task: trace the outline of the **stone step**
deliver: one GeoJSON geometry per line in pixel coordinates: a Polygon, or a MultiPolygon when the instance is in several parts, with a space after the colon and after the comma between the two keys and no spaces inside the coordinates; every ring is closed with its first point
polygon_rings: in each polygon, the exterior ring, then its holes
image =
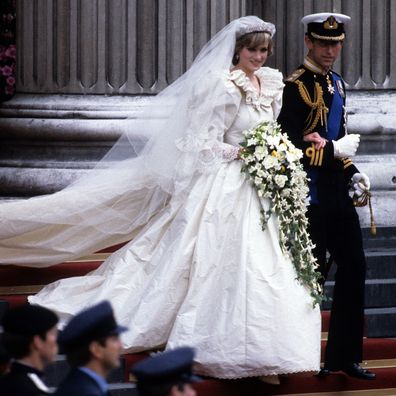
{"type": "MultiPolygon", "coordinates": [[[[365,308],[375,308],[396,307],[396,278],[391,278],[389,279],[370,279],[366,280],[365,301],[365,308]]],[[[325,293],[330,299],[332,296],[334,285],[334,281],[328,281],[325,285],[325,293]]],[[[330,309],[330,302],[328,301],[323,304],[325,309],[330,309]]]]}
{"type": "MultiPolygon", "coordinates": [[[[368,251],[375,251],[376,249],[379,251],[383,249],[389,249],[396,248],[396,226],[389,226],[387,227],[377,227],[377,234],[374,236],[370,234],[370,230],[367,226],[362,228],[362,232],[364,244],[364,248],[368,251]]],[[[396,223],[396,220],[393,214],[392,219],[392,223],[396,223]]]]}
{"type": "MultiPolygon", "coordinates": [[[[367,265],[366,279],[383,279],[396,278],[396,247],[391,248],[371,249],[365,249],[365,253],[367,265]]],[[[328,276],[328,281],[333,281],[337,267],[336,263],[333,263],[328,276]]]]}
{"type": "MultiPolygon", "coordinates": [[[[367,389],[364,387],[358,387],[359,382],[363,385],[364,381],[357,381],[354,379],[348,378],[342,373],[332,375],[325,379],[319,379],[311,373],[299,373],[281,377],[281,385],[278,387],[272,387],[266,384],[261,383],[254,378],[235,380],[219,380],[211,378],[207,378],[197,387],[198,395],[216,395],[215,390],[219,391],[219,394],[229,395],[235,393],[224,393],[224,389],[228,389],[230,384],[233,384],[242,390],[247,391],[255,383],[256,391],[261,390],[261,393],[239,393],[240,395],[249,394],[301,394],[302,392],[317,391],[329,391],[335,386],[337,390],[339,381],[343,381],[344,391],[350,390],[367,389]],[[276,393],[267,393],[271,389],[276,393]]],[[[364,345],[363,366],[377,372],[379,385],[383,386],[387,386],[391,383],[389,377],[396,373],[396,339],[364,339],[364,345]]],[[[133,394],[135,385],[128,381],[134,381],[133,377],[129,373],[134,364],[149,356],[148,352],[134,354],[126,354],[121,357],[121,364],[120,368],[113,372],[109,378],[111,384],[111,388],[119,392],[132,392],[119,394],[133,394]]],[[[68,367],[63,355],[59,355],[55,363],[50,366],[46,371],[46,375],[47,383],[54,387],[67,375],[68,367]]],[[[370,387],[375,388],[376,382],[370,382],[370,387]]],[[[322,358],[325,345],[325,342],[322,342],[322,358]]]]}
{"type": "MultiPolygon", "coordinates": [[[[380,280],[376,279],[370,279],[366,281],[365,311],[366,323],[365,334],[369,337],[396,337],[396,279],[384,279],[380,280]]],[[[322,305],[323,310],[331,310],[331,298],[334,285],[334,281],[326,282],[325,289],[326,295],[330,297],[330,301],[325,301],[322,305]]]]}
{"type": "Polygon", "coordinates": [[[265,384],[256,378],[252,378],[235,380],[214,380],[209,379],[194,385],[198,396],[260,396],[269,395],[273,396],[277,395],[292,396],[361,396],[396,396],[396,390],[394,378],[396,377],[396,369],[384,369],[373,369],[377,376],[377,380],[373,381],[365,381],[351,378],[340,372],[332,374],[324,378],[318,378],[310,373],[294,374],[280,377],[281,385],[271,385],[265,384]]]}
{"type": "Polygon", "coordinates": [[[396,337],[396,307],[391,307],[389,308],[371,308],[365,309],[365,320],[366,324],[365,333],[367,337],[396,337]]]}
{"type": "Polygon", "coordinates": [[[89,141],[44,141],[18,140],[6,140],[0,139],[0,166],[20,166],[31,167],[34,162],[55,164],[59,163],[58,167],[66,162],[79,161],[82,163],[89,161],[97,161],[102,158],[111,147],[113,142],[89,141]]]}
{"type": "Polygon", "coordinates": [[[113,396],[138,396],[138,393],[137,393],[135,384],[129,383],[118,383],[114,384],[110,384],[109,389],[110,395],[113,396]]]}
{"type": "Polygon", "coordinates": [[[86,172],[85,170],[81,169],[29,168],[15,168],[5,167],[0,169],[0,195],[6,197],[14,196],[15,197],[29,197],[33,196],[53,193],[65,187],[78,177],[86,172]]]}
{"type": "Polygon", "coordinates": [[[368,279],[377,279],[396,278],[396,248],[394,247],[389,249],[374,250],[366,251],[367,268],[366,277],[368,279]]]}

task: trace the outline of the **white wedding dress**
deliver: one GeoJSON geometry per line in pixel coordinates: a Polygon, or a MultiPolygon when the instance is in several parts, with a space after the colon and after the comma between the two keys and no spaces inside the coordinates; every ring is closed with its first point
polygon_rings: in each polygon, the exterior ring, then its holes
{"type": "Polygon", "coordinates": [[[269,205],[267,201],[259,199],[254,189],[241,170],[241,162],[235,159],[238,146],[243,140],[242,131],[252,127],[262,120],[274,120],[280,108],[283,83],[281,73],[264,66],[257,72],[261,85],[261,92],[257,92],[244,73],[238,70],[219,76],[229,104],[224,124],[225,132],[222,146],[224,161],[215,172],[199,174],[193,179],[187,196],[181,194],[170,197],[167,205],[156,213],[139,231],[130,242],[114,253],[96,270],[85,276],[61,280],[47,286],[35,296],[29,296],[30,303],[42,305],[59,313],[64,320],[83,308],[107,298],[112,304],[118,320],[130,330],[123,335],[124,347],[130,352],[166,347],[171,348],[187,345],[195,347],[197,352],[197,371],[202,374],[222,378],[235,378],[319,370],[321,321],[319,307],[314,307],[309,291],[296,280],[296,273],[292,263],[281,251],[278,241],[277,221],[275,215],[270,218],[267,229],[262,231],[260,223],[260,211],[269,205]]]}

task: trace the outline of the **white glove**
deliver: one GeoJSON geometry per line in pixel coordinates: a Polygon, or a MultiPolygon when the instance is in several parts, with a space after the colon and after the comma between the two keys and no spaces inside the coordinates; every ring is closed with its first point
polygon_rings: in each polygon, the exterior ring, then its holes
{"type": "Polygon", "coordinates": [[[334,156],[338,158],[350,157],[355,155],[356,152],[359,145],[360,139],[360,135],[358,134],[349,134],[344,136],[340,139],[336,141],[334,140],[333,139],[334,152],[334,156]]]}
{"type": "Polygon", "coordinates": [[[368,191],[370,188],[370,182],[369,178],[366,174],[362,173],[356,173],[352,176],[351,183],[352,187],[356,196],[359,197],[363,194],[364,191],[368,191]]]}

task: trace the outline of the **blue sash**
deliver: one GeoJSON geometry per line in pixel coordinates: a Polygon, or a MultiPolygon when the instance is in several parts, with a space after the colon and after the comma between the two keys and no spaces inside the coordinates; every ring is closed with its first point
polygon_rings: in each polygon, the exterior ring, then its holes
{"type": "MultiPolygon", "coordinates": [[[[343,87],[341,78],[333,73],[332,74],[332,83],[334,90],[333,98],[327,121],[327,132],[324,126],[318,129],[321,136],[329,140],[337,140],[340,130],[340,126],[343,115],[343,107],[344,103],[343,96],[343,87]],[[342,95],[340,92],[341,89],[342,95]]],[[[317,189],[317,182],[319,174],[319,170],[316,168],[309,168],[307,173],[310,179],[309,184],[309,190],[310,202],[313,204],[319,204],[317,189]]]]}
{"type": "Polygon", "coordinates": [[[332,103],[329,114],[327,120],[327,135],[325,130],[324,132],[325,134],[324,136],[329,140],[337,140],[340,130],[340,126],[343,115],[343,108],[344,102],[343,97],[339,91],[341,89],[343,90],[342,80],[339,76],[332,73],[332,84],[334,88],[334,93],[332,103]]]}

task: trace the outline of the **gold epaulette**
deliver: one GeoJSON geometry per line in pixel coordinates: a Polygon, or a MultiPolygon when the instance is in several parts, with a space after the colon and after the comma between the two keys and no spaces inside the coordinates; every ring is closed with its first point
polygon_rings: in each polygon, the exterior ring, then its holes
{"type": "Polygon", "coordinates": [[[342,160],[344,167],[343,165],[344,169],[345,169],[352,165],[353,164],[351,159],[349,158],[343,158],[342,160]]]}
{"type": "Polygon", "coordinates": [[[305,69],[304,68],[301,68],[297,69],[284,80],[288,82],[293,82],[299,78],[305,71],[305,69]]]}

